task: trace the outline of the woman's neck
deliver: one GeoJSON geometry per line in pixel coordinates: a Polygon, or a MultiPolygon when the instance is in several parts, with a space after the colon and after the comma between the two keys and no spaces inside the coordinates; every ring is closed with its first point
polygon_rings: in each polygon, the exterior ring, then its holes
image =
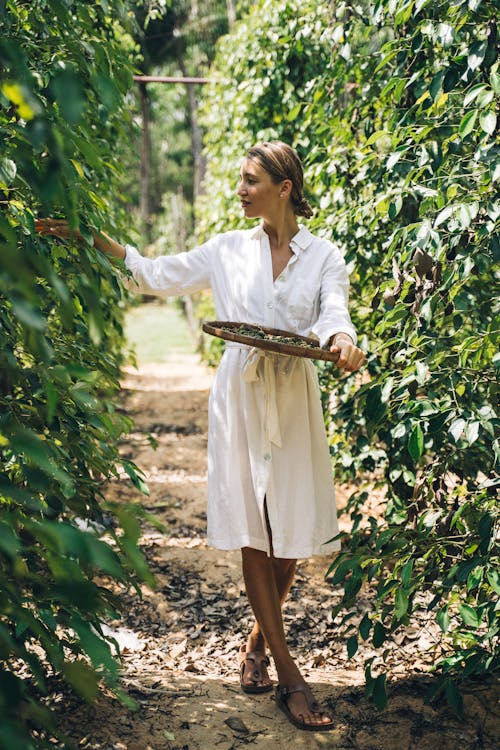
{"type": "Polygon", "coordinates": [[[272,221],[264,219],[263,228],[269,238],[271,247],[279,248],[289,245],[290,241],[297,233],[299,229],[295,214],[291,213],[291,215],[286,214],[278,219],[272,221]]]}

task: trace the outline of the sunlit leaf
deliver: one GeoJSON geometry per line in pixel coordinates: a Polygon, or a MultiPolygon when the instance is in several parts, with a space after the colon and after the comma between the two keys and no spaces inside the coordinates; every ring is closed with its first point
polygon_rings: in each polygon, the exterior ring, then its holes
{"type": "Polygon", "coordinates": [[[497,122],[496,114],[493,111],[489,111],[480,114],[479,120],[482,130],[492,136],[495,131],[497,122]]]}
{"type": "Polygon", "coordinates": [[[9,187],[15,178],[17,172],[17,168],[15,162],[10,159],[4,159],[0,161],[0,185],[6,188],[9,187]]]}
{"type": "Polygon", "coordinates": [[[458,131],[459,135],[463,138],[470,134],[474,128],[478,115],[478,110],[473,110],[464,116],[459,126],[458,131]]]}

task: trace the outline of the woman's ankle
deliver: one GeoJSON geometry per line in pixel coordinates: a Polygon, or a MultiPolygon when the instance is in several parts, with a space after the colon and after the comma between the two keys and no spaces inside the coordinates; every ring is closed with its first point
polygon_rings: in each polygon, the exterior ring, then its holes
{"type": "Polygon", "coordinates": [[[254,652],[266,654],[266,645],[264,637],[260,634],[251,633],[247,640],[246,647],[246,651],[249,653],[254,652]]]}
{"type": "Polygon", "coordinates": [[[279,664],[274,659],[280,686],[290,686],[305,683],[305,681],[300,671],[294,662],[279,664]]]}

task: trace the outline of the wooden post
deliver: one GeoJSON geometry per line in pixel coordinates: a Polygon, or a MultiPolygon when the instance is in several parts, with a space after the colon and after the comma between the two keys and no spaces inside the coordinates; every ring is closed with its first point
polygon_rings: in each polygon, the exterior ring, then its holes
{"type": "MultiPolygon", "coordinates": [[[[176,247],[176,252],[179,253],[187,250],[187,232],[186,223],[185,200],[180,184],[177,189],[177,193],[172,195],[171,200],[172,210],[176,247]]],[[[196,340],[198,349],[201,345],[201,341],[202,333],[200,329],[200,321],[195,317],[193,301],[191,295],[183,295],[182,300],[184,311],[191,334],[196,340]]]]}
{"type": "Polygon", "coordinates": [[[235,8],[233,0],[226,0],[227,10],[228,25],[230,32],[233,28],[236,20],[236,15],[235,8]]]}
{"type": "Polygon", "coordinates": [[[141,104],[142,126],[141,160],[140,165],[140,213],[142,224],[142,229],[145,234],[146,242],[150,241],[150,170],[150,138],[149,115],[149,99],[145,82],[140,82],[139,88],[141,104]]]}

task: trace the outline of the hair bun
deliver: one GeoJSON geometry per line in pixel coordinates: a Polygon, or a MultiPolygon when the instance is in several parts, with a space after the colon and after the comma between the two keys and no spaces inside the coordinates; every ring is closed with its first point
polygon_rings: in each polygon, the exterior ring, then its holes
{"type": "Polygon", "coordinates": [[[294,207],[296,215],[305,217],[306,218],[310,218],[313,214],[313,210],[310,204],[307,200],[303,194],[298,200],[294,202],[294,207]]]}

